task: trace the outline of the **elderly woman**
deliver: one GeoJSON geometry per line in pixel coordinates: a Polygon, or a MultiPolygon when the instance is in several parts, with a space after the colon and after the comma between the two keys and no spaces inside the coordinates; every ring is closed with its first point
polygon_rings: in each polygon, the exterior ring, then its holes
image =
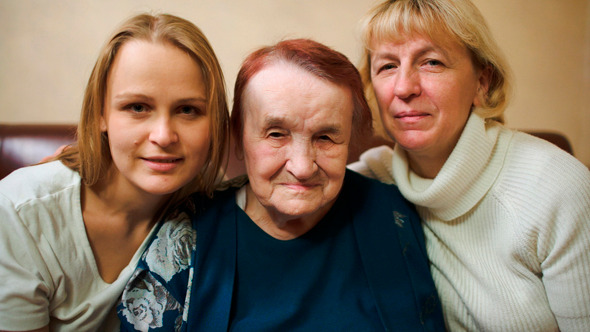
{"type": "Polygon", "coordinates": [[[315,331],[444,330],[442,313],[428,267],[419,220],[412,207],[405,202],[396,187],[375,181],[346,170],[347,155],[353,136],[363,137],[371,133],[371,114],[364,97],[360,76],[354,66],[341,54],[311,40],[289,40],[255,51],[245,61],[237,77],[231,129],[237,140],[238,153],[245,160],[248,182],[239,187],[220,192],[208,206],[195,207],[193,224],[176,225],[172,233],[186,232],[185,242],[169,241],[167,235],[160,233],[153,241],[134,277],[125,290],[119,309],[123,330],[254,331],[315,331]],[[193,253],[189,263],[173,265],[177,260],[166,258],[162,253],[193,253]]]}
{"type": "Polygon", "coordinates": [[[384,128],[396,144],[394,149],[383,147],[368,150],[352,168],[364,174],[398,186],[404,197],[415,204],[422,219],[432,274],[442,302],[447,328],[452,331],[468,330],[511,331],[590,331],[590,172],[578,160],[548,142],[505,128],[500,122],[507,100],[508,70],[479,11],[469,0],[399,0],[383,2],[369,13],[364,26],[366,64],[363,74],[376,99],[384,128]]]}

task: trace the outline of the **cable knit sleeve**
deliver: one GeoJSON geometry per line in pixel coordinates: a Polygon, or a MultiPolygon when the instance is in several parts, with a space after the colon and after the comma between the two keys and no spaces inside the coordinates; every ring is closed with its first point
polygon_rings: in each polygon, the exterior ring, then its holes
{"type": "Polygon", "coordinates": [[[516,237],[522,237],[522,260],[528,262],[537,261],[530,267],[533,271],[537,269],[546,292],[550,307],[555,316],[561,331],[590,331],[590,173],[587,168],[571,156],[557,149],[544,149],[541,145],[534,149],[529,148],[538,143],[525,135],[515,139],[526,144],[513,144],[513,149],[507,160],[511,166],[503,177],[504,188],[499,188],[498,192],[504,192],[506,204],[511,204],[520,223],[516,237]]]}
{"type": "Polygon", "coordinates": [[[377,179],[384,183],[390,184],[394,184],[392,173],[392,166],[393,150],[388,146],[384,145],[367,150],[360,156],[360,160],[349,165],[348,168],[354,171],[370,178],[377,179]]]}

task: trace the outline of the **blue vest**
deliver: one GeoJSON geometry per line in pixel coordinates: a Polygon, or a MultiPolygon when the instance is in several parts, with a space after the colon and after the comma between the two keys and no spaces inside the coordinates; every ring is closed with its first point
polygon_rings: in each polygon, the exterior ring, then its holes
{"type": "MultiPolygon", "coordinates": [[[[349,201],[347,214],[352,222],[362,262],[384,331],[445,331],[440,302],[430,273],[420,220],[413,206],[402,197],[396,186],[383,184],[375,180],[371,180],[351,171],[347,171],[339,199],[349,201]]],[[[229,323],[236,272],[236,229],[235,190],[229,190],[219,194],[212,204],[194,218],[193,225],[197,234],[196,249],[193,254],[194,270],[186,331],[227,331],[229,323]]]]}

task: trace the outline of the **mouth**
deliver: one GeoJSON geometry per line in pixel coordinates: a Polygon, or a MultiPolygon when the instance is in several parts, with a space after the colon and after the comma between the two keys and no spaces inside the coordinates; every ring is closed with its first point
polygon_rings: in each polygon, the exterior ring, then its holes
{"type": "Polygon", "coordinates": [[[401,112],[394,114],[393,118],[402,122],[410,124],[418,122],[428,117],[430,117],[430,114],[425,112],[415,111],[411,111],[407,112],[401,112]]]}
{"type": "Polygon", "coordinates": [[[395,118],[403,119],[404,118],[416,118],[429,116],[431,114],[429,114],[425,112],[414,111],[410,111],[408,112],[400,112],[395,114],[394,117],[395,118]]]}
{"type": "Polygon", "coordinates": [[[154,171],[161,172],[165,172],[170,171],[177,167],[183,160],[183,158],[171,157],[148,157],[144,158],[141,158],[146,164],[148,167],[154,171]]]}
{"type": "Polygon", "coordinates": [[[318,184],[304,183],[285,183],[282,185],[289,189],[294,191],[301,192],[307,191],[312,189],[318,186],[318,184]]]}

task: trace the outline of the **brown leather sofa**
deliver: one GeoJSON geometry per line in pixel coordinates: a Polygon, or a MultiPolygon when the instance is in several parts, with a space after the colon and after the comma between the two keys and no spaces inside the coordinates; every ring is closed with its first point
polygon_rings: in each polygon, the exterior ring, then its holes
{"type": "MultiPolygon", "coordinates": [[[[21,167],[36,164],[43,158],[52,155],[61,146],[75,142],[76,124],[0,124],[0,180],[14,170],[21,167]]],[[[555,144],[570,153],[573,153],[570,143],[564,135],[553,132],[543,132],[537,131],[529,133],[547,140],[555,144]]],[[[361,153],[368,148],[384,144],[392,145],[392,143],[382,138],[375,137],[367,142],[364,146],[351,152],[349,162],[356,161],[361,153]]]]}
{"type": "Polygon", "coordinates": [[[52,155],[60,146],[69,144],[75,141],[76,129],[76,124],[0,124],[0,180],[16,169],[25,166],[36,164],[43,158],[52,155]]]}

